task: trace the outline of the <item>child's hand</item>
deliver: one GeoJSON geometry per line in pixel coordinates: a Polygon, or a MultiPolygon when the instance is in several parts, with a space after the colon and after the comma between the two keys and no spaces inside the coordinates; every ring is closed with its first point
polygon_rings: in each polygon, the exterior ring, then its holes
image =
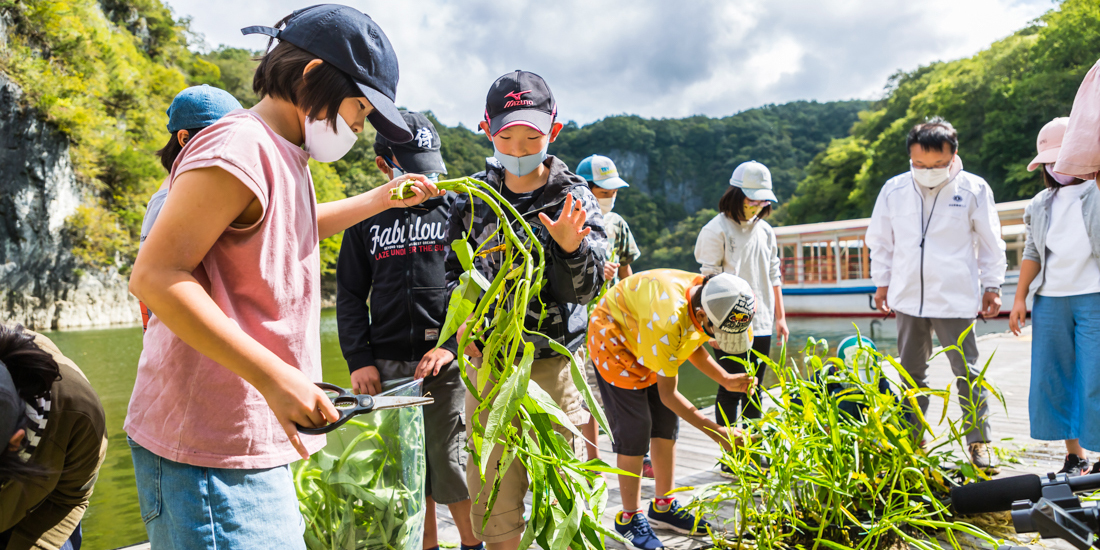
{"type": "Polygon", "coordinates": [[[1018,300],[1015,301],[1009,317],[1009,328],[1014,335],[1019,336],[1021,333],[1025,323],[1027,313],[1026,308],[1026,303],[1018,300]]]}
{"type": "Polygon", "coordinates": [[[298,430],[298,425],[308,428],[317,428],[339,419],[339,414],[325,392],[315,385],[299,370],[284,363],[269,380],[267,386],[259,389],[294,447],[304,459],[309,459],[309,453],[302,442],[298,430]]]}
{"type": "Polygon", "coordinates": [[[448,350],[441,348],[437,348],[426,353],[417,365],[414,375],[414,379],[422,379],[428,376],[438,375],[441,369],[449,365],[455,358],[455,354],[448,350]]]}
{"type": "Polygon", "coordinates": [[[591,227],[584,227],[587,220],[587,213],[581,206],[580,201],[576,201],[570,193],[565,200],[562,211],[557,221],[553,221],[544,213],[539,214],[540,219],[551,235],[554,240],[567,255],[576,251],[585,237],[591,232],[591,227]]]}
{"type": "Polygon", "coordinates": [[[355,394],[364,394],[375,395],[381,392],[381,387],[380,374],[376,366],[368,365],[352,372],[351,375],[352,388],[355,394]]]}
{"type": "Polygon", "coordinates": [[[620,264],[613,262],[605,262],[603,272],[605,282],[613,280],[617,273],[620,264]]]}
{"type": "Polygon", "coordinates": [[[727,391],[738,393],[751,393],[755,385],[756,381],[756,377],[745,373],[731,374],[726,377],[723,386],[727,391]]]}
{"type": "Polygon", "coordinates": [[[446,192],[437,188],[435,184],[422,175],[418,174],[405,174],[393,180],[379,188],[379,192],[383,193],[389,203],[389,208],[398,208],[416,206],[431,198],[444,195],[446,192]],[[397,196],[402,185],[408,182],[407,190],[413,195],[397,196]]]}

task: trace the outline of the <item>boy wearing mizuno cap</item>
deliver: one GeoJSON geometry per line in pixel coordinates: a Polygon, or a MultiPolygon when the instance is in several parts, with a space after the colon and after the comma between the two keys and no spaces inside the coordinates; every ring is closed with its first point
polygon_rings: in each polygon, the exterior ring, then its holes
{"type": "MultiPolygon", "coordinates": [[[[622,278],[628,277],[633,273],[631,265],[641,254],[628,225],[625,219],[612,211],[618,190],[629,187],[627,182],[620,178],[615,164],[610,158],[599,155],[591,155],[580,162],[575,173],[585,179],[600,205],[608,238],[608,249],[604,266],[605,287],[610,288],[622,278]]],[[[588,459],[599,458],[599,449],[593,444],[598,438],[598,425],[594,416],[583,428],[587,441],[586,446],[588,459]]],[[[585,364],[586,376],[596,398],[600,400],[594,367],[590,359],[585,364]]]]}
{"type": "MultiPolygon", "coordinates": [[[[533,72],[513,71],[496,80],[487,95],[485,119],[479,126],[494,145],[494,157],[487,160],[485,171],[472,176],[488,183],[531,225],[545,252],[545,278],[539,300],[528,306],[525,327],[546,336],[531,339],[535,350],[530,379],[547,392],[575,425],[583,424],[589,416],[581,407],[582,399],[570,376],[570,358],[554,352],[546,338],[555,340],[581,360],[588,304],[602,288],[606,237],[599,205],[584,179],[572,174],[561,160],[547,154],[547,148],[564,126],[556,120],[557,105],[547,83],[533,72]],[[540,319],[541,304],[545,305],[546,319],[540,319]]],[[[487,504],[499,474],[495,466],[503,450],[499,445],[492,451],[483,483],[477,467],[467,468],[468,489],[474,501],[472,516],[476,535],[492,549],[516,548],[524,531],[524,498],[528,488],[527,473],[520,461],[513,461],[501,478],[492,511],[482,529],[487,504]]],[[[466,237],[473,249],[491,250],[496,244],[499,220],[484,202],[459,195],[452,210],[448,241],[466,237]]],[[[492,253],[474,258],[474,266],[491,281],[502,267],[502,254],[492,253]]],[[[451,251],[447,258],[448,288],[454,288],[464,270],[455,252],[451,251]]],[[[472,415],[480,402],[472,394],[466,394],[467,437],[473,428],[472,415]]],[[[577,452],[580,440],[562,428],[562,434],[577,452]]],[[[478,365],[481,352],[472,346],[464,350],[478,365]]],[[[480,422],[484,424],[489,413],[486,409],[480,422]]]]}
{"type": "Polygon", "coordinates": [[[647,515],[640,514],[640,477],[618,475],[623,509],[615,518],[615,528],[637,548],[652,550],[663,546],[649,525],[695,536],[707,534],[707,523],[680,508],[673,497],[675,447],[680,417],[728,449],[728,428],[705,417],[677,389],[678,369],[686,360],[729,391],[748,392],[756,380],[747,374],[729,374],[717,364],[703,346],[712,337],[732,353],[744,353],[751,345],[755,298],[747,282],[740,278],[726,273],[705,277],[680,270],[660,269],[637,273],[618,282],[599,302],[589,321],[587,348],[599,374],[598,383],[613,436],[613,451],[618,454],[618,469],[641,475],[644,454],[650,452],[654,471],[656,497],[651,503],[647,515]]]}

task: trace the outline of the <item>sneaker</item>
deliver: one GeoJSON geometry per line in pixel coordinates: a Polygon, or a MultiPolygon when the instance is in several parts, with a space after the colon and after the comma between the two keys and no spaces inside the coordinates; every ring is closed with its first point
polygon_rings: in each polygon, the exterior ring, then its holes
{"type": "Polygon", "coordinates": [[[968,449],[970,454],[971,461],[974,466],[988,474],[995,475],[1000,473],[999,467],[993,463],[991,448],[988,443],[982,442],[976,442],[969,445],[968,449]]]}
{"type": "Polygon", "coordinates": [[[1100,474],[1100,461],[1099,461],[1095,463],[1094,462],[1092,468],[1089,474],[1100,474]]]}
{"type": "Polygon", "coordinates": [[[740,478],[736,474],[729,466],[724,463],[719,463],[720,468],[718,473],[723,477],[730,479],[736,480],[740,478]]]}
{"type": "Polygon", "coordinates": [[[654,472],[651,461],[648,455],[646,455],[643,460],[642,475],[643,478],[652,479],[654,478],[654,472]]]}
{"type": "Polygon", "coordinates": [[[653,532],[647,519],[643,514],[639,512],[634,514],[629,521],[625,522],[622,519],[624,512],[620,510],[615,518],[615,530],[638,549],[649,550],[664,549],[663,545],[653,532]]]}
{"type": "Polygon", "coordinates": [[[709,523],[700,519],[696,526],[696,519],[694,515],[679,507],[678,502],[673,499],[667,511],[658,511],[655,505],[651,500],[648,516],[653,526],[658,529],[666,529],[690,536],[707,535],[709,523]]]}
{"type": "Polygon", "coordinates": [[[1062,468],[1058,473],[1066,474],[1070,477],[1074,477],[1086,474],[1090,472],[1090,463],[1085,459],[1080,458],[1075,454],[1070,453],[1066,456],[1064,464],[1062,468]]]}

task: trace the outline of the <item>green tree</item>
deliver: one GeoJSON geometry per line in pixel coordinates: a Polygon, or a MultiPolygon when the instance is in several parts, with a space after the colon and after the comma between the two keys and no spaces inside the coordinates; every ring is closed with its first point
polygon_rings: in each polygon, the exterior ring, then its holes
{"type": "Polygon", "coordinates": [[[987,179],[999,202],[1028,198],[1043,187],[1038,175],[1026,171],[1026,165],[1035,154],[1035,138],[1042,126],[1055,117],[1068,116],[1078,87],[1100,51],[1100,4],[1092,0],[1065,0],[1028,26],[971,57],[950,62],[936,63],[890,77],[885,98],[875,103],[852,128],[848,138],[831,141],[828,150],[811,161],[793,199],[780,217],[786,224],[869,216],[882,185],[891,177],[908,170],[908,153],[905,146],[906,134],[913,125],[934,115],[943,116],[959,130],[960,154],[966,169],[987,179]]]}
{"type": "Polygon", "coordinates": [[[258,59],[262,53],[244,49],[221,46],[212,52],[199,56],[204,60],[216,66],[219,70],[219,76],[218,80],[210,84],[224,89],[238,99],[245,108],[249,108],[258,103],[259,98],[252,88],[253,77],[258,63],[258,59]]]}

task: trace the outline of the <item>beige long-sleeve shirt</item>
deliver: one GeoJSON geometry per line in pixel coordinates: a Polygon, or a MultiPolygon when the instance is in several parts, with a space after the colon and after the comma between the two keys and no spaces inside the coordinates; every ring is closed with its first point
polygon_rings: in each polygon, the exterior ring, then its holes
{"type": "Polygon", "coordinates": [[[760,337],[772,335],[774,324],[775,301],[774,288],[782,285],[779,252],[775,234],[770,224],[763,220],[741,224],[720,213],[703,227],[697,239],[695,250],[695,258],[701,265],[701,274],[707,275],[725,272],[738,276],[747,281],[752,288],[756,298],[757,309],[752,322],[753,335],[760,337]]]}

